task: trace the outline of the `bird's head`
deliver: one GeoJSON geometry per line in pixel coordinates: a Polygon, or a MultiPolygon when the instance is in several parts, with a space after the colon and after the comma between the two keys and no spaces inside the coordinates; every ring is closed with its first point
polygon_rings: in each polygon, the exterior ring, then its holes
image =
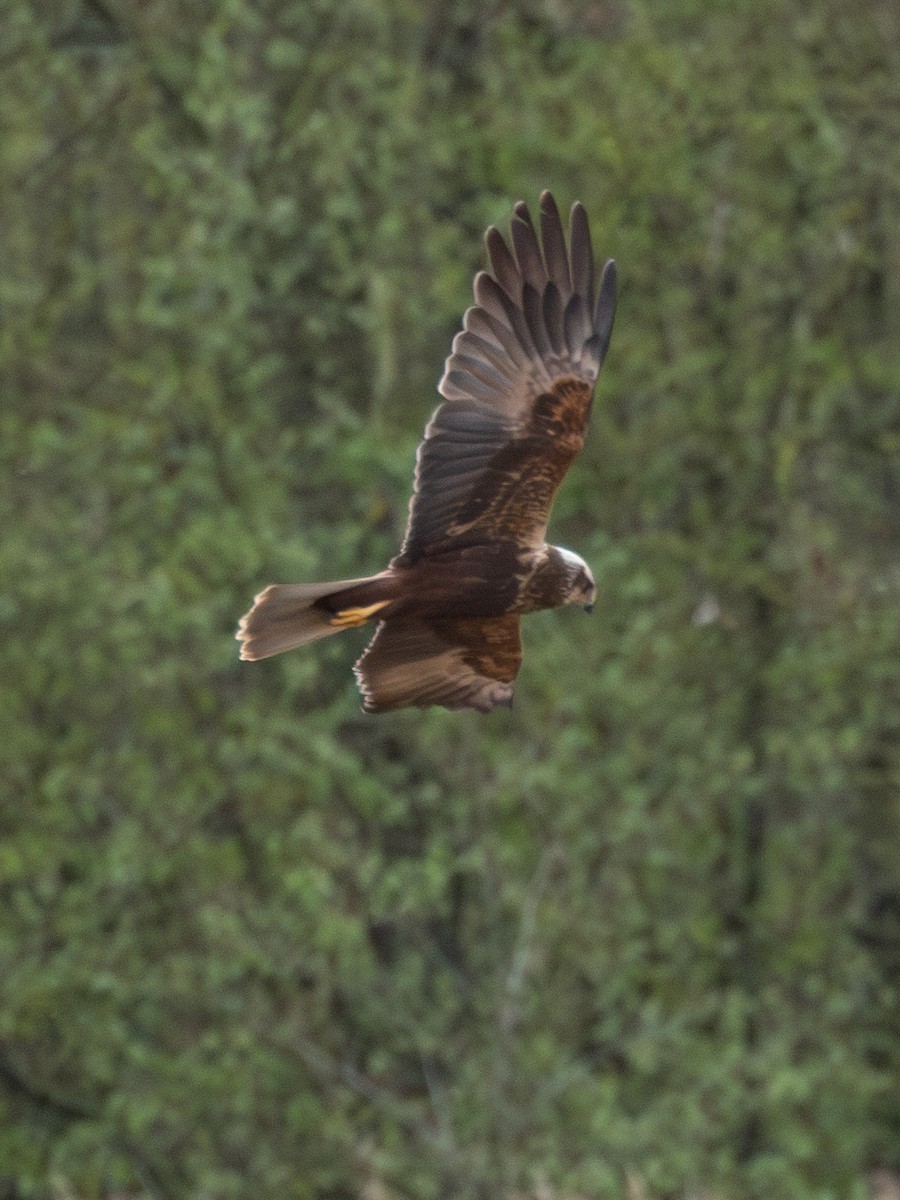
{"type": "Polygon", "coordinates": [[[575,553],[557,546],[556,548],[566,567],[566,590],[564,604],[579,604],[588,612],[592,611],[596,598],[596,585],[590,569],[584,560],[575,553]]]}

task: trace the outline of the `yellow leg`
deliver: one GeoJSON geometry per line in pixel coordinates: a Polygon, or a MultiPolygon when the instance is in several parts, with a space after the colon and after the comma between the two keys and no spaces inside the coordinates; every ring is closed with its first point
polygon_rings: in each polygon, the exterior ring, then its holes
{"type": "Polygon", "coordinates": [[[389,599],[364,607],[349,608],[339,611],[330,621],[331,625],[338,628],[355,628],[363,625],[376,613],[390,603],[389,599]]]}

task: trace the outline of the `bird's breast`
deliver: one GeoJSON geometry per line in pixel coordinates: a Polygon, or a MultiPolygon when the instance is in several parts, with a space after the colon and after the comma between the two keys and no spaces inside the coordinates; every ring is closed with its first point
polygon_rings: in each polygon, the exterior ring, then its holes
{"type": "Polygon", "coordinates": [[[569,586],[568,571],[558,552],[552,547],[544,546],[541,551],[534,555],[522,580],[517,610],[524,613],[558,607],[566,602],[569,586]]]}

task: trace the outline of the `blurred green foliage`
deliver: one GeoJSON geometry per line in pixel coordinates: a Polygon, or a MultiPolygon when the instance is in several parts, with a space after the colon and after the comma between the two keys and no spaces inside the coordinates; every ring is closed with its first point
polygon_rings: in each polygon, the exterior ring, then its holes
{"type": "Polygon", "coordinates": [[[591,1196],[861,1197],[870,1170],[900,1169],[900,16],[895,1],[665,0],[198,0],[0,0],[0,460],[0,1197],[413,1200],[591,1196]],[[561,492],[552,534],[590,559],[601,588],[597,614],[541,613],[525,623],[526,656],[513,713],[362,715],[348,668],[365,639],[350,636],[257,666],[237,663],[234,622],[263,583],[361,574],[381,568],[402,535],[415,446],[481,257],[481,231],[546,186],[589,209],[598,253],[620,260],[621,308],[587,449],[561,492]]]}

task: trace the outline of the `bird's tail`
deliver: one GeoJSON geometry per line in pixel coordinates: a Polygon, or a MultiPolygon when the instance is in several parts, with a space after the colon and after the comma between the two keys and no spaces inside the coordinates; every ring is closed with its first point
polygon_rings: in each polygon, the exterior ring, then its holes
{"type": "Polygon", "coordinates": [[[367,578],[309,584],[271,585],[257,595],[253,607],[241,618],[235,637],[242,642],[240,659],[253,661],[269,657],[365,623],[389,601],[378,599],[380,575],[367,578]]]}

